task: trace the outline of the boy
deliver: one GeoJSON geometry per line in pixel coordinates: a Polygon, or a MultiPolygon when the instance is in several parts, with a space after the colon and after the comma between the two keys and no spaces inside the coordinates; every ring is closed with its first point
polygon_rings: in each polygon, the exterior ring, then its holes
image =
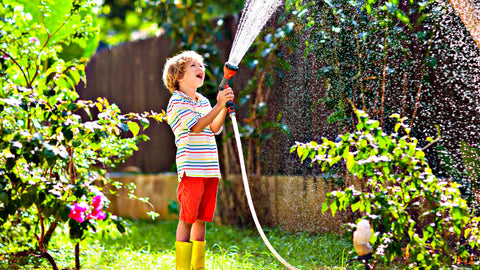
{"type": "Polygon", "coordinates": [[[179,183],[177,190],[177,196],[181,206],[179,221],[176,233],[176,270],[204,269],[205,245],[205,222],[212,222],[215,208],[218,183],[221,176],[219,166],[217,149],[215,138],[221,131],[227,112],[225,105],[227,101],[233,100],[234,96],[232,89],[228,88],[217,93],[217,104],[212,108],[207,98],[197,92],[197,88],[203,85],[205,74],[205,69],[202,56],[193,51],[185,51],[167,60],[163,73],[163,79],[166,86],[172,94],[167,109],[167,120],[174,133],[177,150],[176,159],[179,183]]]}

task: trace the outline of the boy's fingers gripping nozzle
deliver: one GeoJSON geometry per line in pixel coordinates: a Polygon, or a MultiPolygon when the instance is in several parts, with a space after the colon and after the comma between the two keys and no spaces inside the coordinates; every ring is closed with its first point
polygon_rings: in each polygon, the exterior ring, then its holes
{"type": "MultiPolygon", "coordinates": [[[[225,89],[225,88],[229,86],[227,84],[229,79],[235,75],[238,70],[238,66],[235,65],[231,63],[227,62],[224,66],[223,70],[224,72],[224,76],[219,86],[219,90],[221,91],[225,89]]],[[[235,115],[235,111],[233,102],[229,100],[226,104],[227,109],[230,116],[235,115]]]]}

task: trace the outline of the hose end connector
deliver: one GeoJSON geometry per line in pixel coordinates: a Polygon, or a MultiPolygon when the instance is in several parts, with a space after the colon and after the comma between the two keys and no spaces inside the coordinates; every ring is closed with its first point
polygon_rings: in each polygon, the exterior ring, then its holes
{"type": "Polygon", "coordinates": [[[234,116],[236,115],[235,106],[234,108],[234,103],[232,101],[228,101],[226,104],[227,112],[230,117],[234,116]]]}

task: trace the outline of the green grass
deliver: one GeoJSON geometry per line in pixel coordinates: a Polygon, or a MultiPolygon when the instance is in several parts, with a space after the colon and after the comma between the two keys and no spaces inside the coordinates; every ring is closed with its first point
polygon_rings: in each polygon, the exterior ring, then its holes
{"type": "MultiPolygon", "coordinates": [[[[129,269],[133,270],[166,269],[175,269],[175,251],[174,247],[175,239],[176,222],[130,221],[131,225],[127,233],[121,234],[116,231],[105,228],[81,242],[81,263],[82,269],[97,269],[108,270],[129,269]]],[[[351,240],[337,235],[326,235],[303,233],[289,233],[274,229],[270,229],[265,232],[273,246],[281,256],[298,269],[364,269],[357,262],[346,265],[346,261],[354,256],[351,240]]],[[[243,269],[285,269],[269,251],[261,239],[257,231],[253,229],[242,229],[210,223],[207,226],[207,240],[206,269],[224,270],[243,269]]],[[[50,252],[61,269],[74,267],[73,245],[69,240],[65,229],[59,229],[50,245],[50,252]]],[[[0,269],[51,269],[47,261],[43,259],[30,258],[17,259],[17,264],[8,263],[4,258],[0,263],[0,269]]]]}

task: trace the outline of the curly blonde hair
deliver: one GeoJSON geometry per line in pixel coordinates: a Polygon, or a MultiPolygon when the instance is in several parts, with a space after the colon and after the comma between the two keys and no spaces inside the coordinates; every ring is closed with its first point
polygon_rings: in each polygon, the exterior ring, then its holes
{"type": "Polygon", "coordinates": [[[166,64],[165,64],[163,72],[163,80],[165,85],[172,94],[177,90],[179,90],[179,83],[178,81],[182,79],[185,73],[185,64],[195,59],[202,63],[203,63],[203,57],[195,51],[184,51],[166,60],[166,64]]]}

